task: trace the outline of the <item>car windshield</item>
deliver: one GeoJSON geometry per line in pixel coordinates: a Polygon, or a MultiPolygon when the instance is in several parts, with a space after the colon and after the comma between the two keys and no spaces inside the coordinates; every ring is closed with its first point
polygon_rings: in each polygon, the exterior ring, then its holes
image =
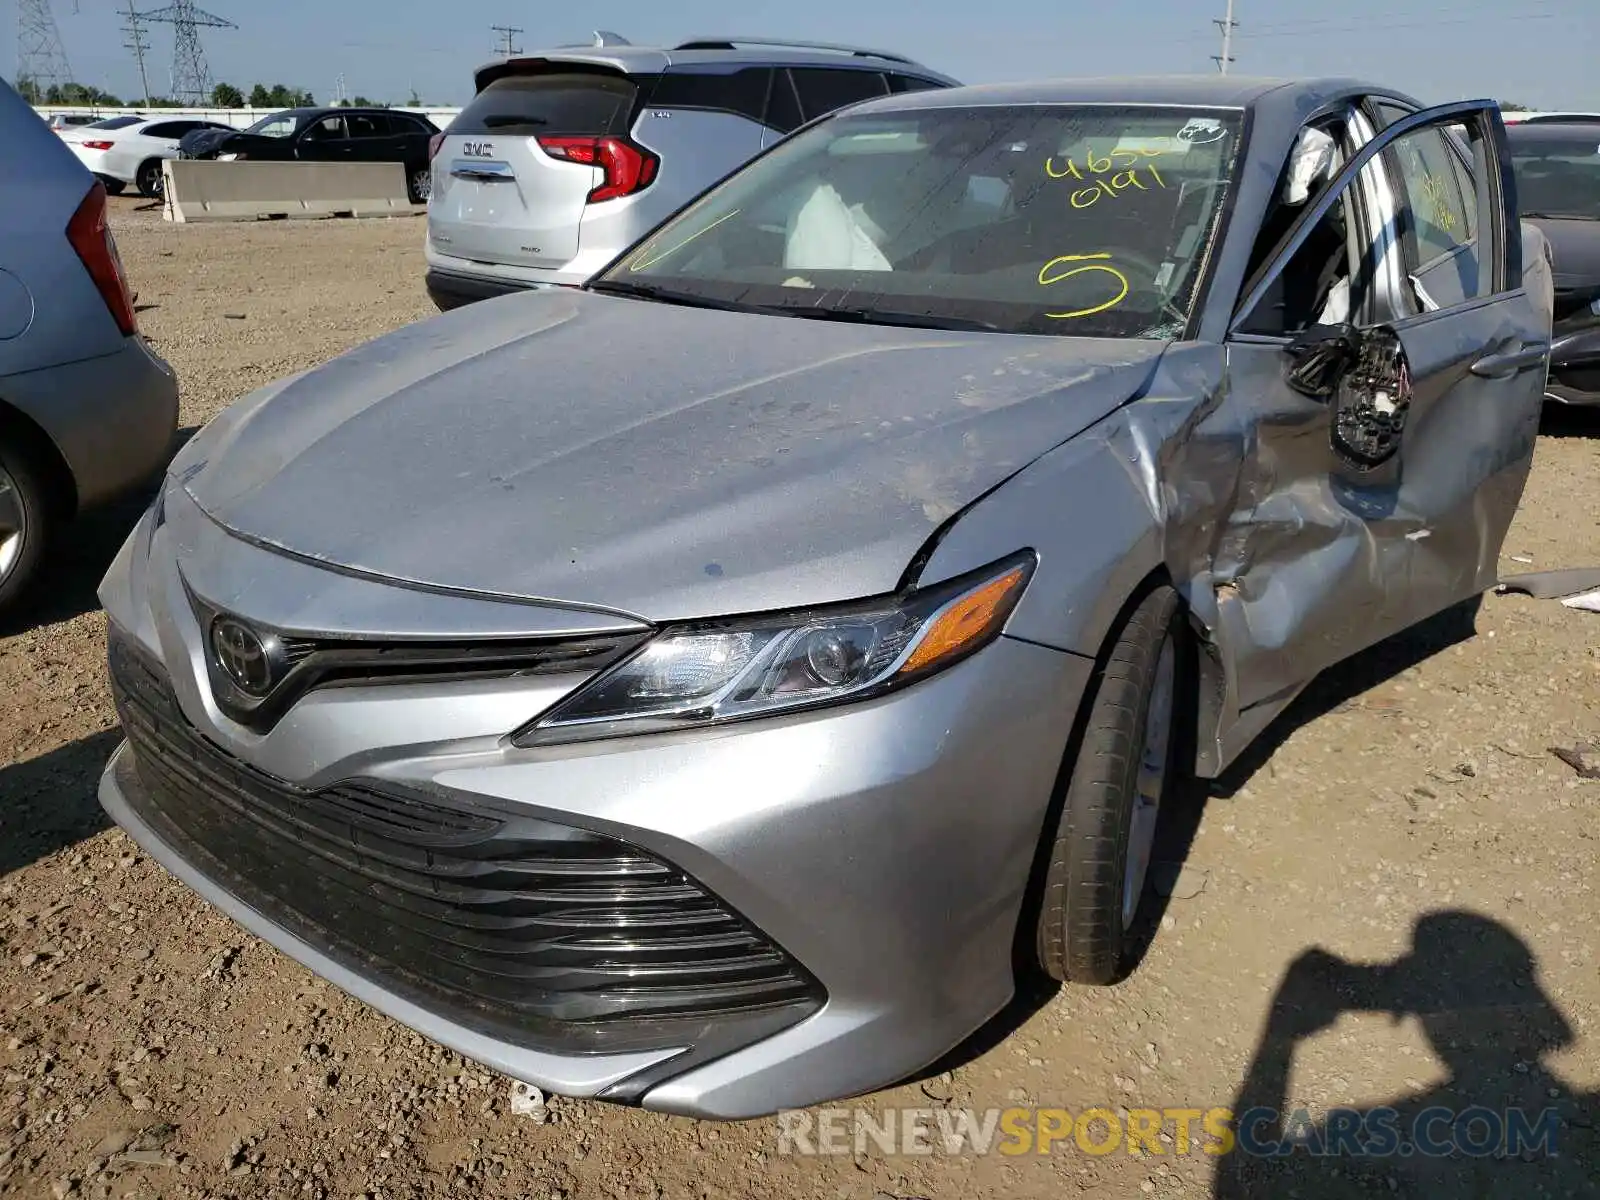
{"type": "Polygon", "coordinates": [[[119,116],[91,123],[88,128],[108,130],[120,129],[141,123],[145,118],[138,116],[119,116]]]}
{"type": "Polygon", "coordinates": [[[1520,210],[1527,216],[1600,220],[1600,122],[1590,131],[1574,132],[1531,126],[1509,130],[1520,210]]]}
{"type": "Polygon", "coordinates": [[[301,125],[304,119],[293,115],[280,114],[267,117],[248,127],[244,132],[262,137],[281,138],[292,136],[301,125]]]}
{"type": "Polygon", "coordinates": [[[1238,154],[1239,112],[1095,105],[953,108],[844,114],[797,135],[694,203],[602,275],[594,290],[651,295],[664,300],[829,319],[1058,335],[1166,338],[1179,336],[1188,320],[1204,261],[1216,234],[1238,154]]]}

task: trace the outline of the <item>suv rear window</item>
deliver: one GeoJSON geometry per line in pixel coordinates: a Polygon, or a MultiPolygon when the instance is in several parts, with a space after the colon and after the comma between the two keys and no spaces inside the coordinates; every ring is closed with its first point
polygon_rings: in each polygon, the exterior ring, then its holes
{"type": "Polygon", "coordinates": [[[491,83],[456,117],[449,130],[453,134],[550,134],[605,135],[625,132],[637,93],[637,86],[624,76],[576,72],[510,76],[491,83]]]}

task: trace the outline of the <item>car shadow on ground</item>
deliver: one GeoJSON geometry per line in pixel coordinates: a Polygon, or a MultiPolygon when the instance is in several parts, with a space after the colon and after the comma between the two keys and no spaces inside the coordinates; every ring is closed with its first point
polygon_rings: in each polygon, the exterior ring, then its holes
{"type": "Polygon", "coordinates": [[[1589,408],[1547,403],[1541,415],[1540,435],[1558,438],[1583,438],[1600,437],[1600,407],[1589,408]]]}
{"type": "MultiPolygon", "coordinates": [[[[1166,865],[1173,872],[1187,862],[1208,801],[1233,797],[1264,767],[1279,747],[1299,728],[1350,703],[1383,682],[1474,636],[1483,597],[1477,595],[1322,672],[1217,780],[1184,780],[1162,815],[1153,862],[1166,865]]],[[[1062,986],[1044,977],[1031,958],[1033,937],[1030,916],[1019,931],[1015,951],[1018,980],[1017,994],[1005,1009],[955,1049],[903,1083],[921,1083],[978,1059],[1007,1040],[1058,994],[1062,986]]],[[[1141,912],[1132,961],[1136,970],[1159,929],[1172,897],[1150,894],[1141,912]]]]}
{"type": "Polygon", "coordinates": [[[1600,1093],[1576,1093],[1544,1060],[1577,1042],[1577,1032],[1539,982],[1536,959],[1528,946],[1506,925],[1477,913],[1449,910],[1425,913],[1414,925],[1410,952],[1384,964],[1354,964],[1321,948],[1310,948],[1289,965],[1276,991],[1267,1021],[1232,1106],[1237,1147],[1218,1161],[1213,1194],[1216,1200],[1268,1200],[1281,1196],[1333,1200],[1357,1194],[1500,1197],[1600,1195],[1595,1114],[1600,1093]],[[1379,1104],[1354,1107],[1350,1096],[1314,1096],[1308,1105],[1290,1085],[1299,1044],[1331,1027],[1346,1013],[1373,1013],[1397,1022],[1414,1018],[1442,1068],[1439,1081],[1379,1104]]]}
{"type": "MultiPolygon", "coordinates": [[[[160,476],[107,506],[82,515],[58,529],[57,540],[33,588],[13,615],[0,620],[0,638],[17,634],[29,628],[63,622],[100,608],[97,591],[109,566],[132,529],[155,496],[160,476]]],[[[174,455],[198,429],[190,426],[177,432],[168,456],[174,455]]]]}
{"type": "Polygon", "coordinates": [[[97,801],[98,778],[121,738],[120,730],[112,727],[26,761],[0,766],[0,879],[105,830],[111,824],[97,801]]]}

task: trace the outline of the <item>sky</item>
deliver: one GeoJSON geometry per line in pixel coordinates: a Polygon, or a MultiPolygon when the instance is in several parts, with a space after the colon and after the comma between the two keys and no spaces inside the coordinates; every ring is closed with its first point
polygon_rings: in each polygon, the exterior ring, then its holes
{"type": "MultiPolygon", "coordinates": [[[[672,0],[593,0],[565,5],[512,0],[467,0],[422,4],[396,0],[199,0],[204,8],[240,26],[201,31],[213,77],[247,87],[257,81],[310,89],[320,101],[335,98],[342,78],[346,95],[404,104],[414,88],[426,104],[453,105],[470,98],[472,68],[496,56],[492,25],[522,26],[514,44],[525,52],[588,39],[596,27],[617,32],[636,44],[667,44],[704,34],[811,38],[894,50],[968,83],[1071,76],[1215,71],[1226,0],[1105,0],[1066,4],[1049,0],[875,0],[871,7],[859,0],[672,0]]],[[[1428,103],[1485,96],[1538,109],[1600,110],[1600,0],[1247,0],[1235,0],[1234,74],[1272,76],[1347,75],[1387,84],[1428,103]]],[[[51,0],[69,60],[77,79],[125,97],[138,92],[137,74],[121,28],[127,0],[51,0]]],[[[172,27],[155,24],[147,33],[152,90],[164,92],[172,57],[172,27]]],[[[0,11],[0,75],[15,77],[18,0],[6,0],[0,11]]],[[[169,0],[136,0],[141,11],[161,7],[169,0]]]]}

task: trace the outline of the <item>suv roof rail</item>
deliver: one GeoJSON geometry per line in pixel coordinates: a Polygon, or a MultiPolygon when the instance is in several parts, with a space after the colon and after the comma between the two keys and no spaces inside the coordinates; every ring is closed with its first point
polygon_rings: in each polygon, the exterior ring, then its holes
{"type": "Polygon", "coordinates": [[[701,36],[692,38],[671,48],[677,50],[730,50],[742,46],[765,47],[824,51],[868,58],[873,58],[918,67],[923,65],[901,54],[852,45],[803,40],[796,40],[760,37],[701,36]]]}

